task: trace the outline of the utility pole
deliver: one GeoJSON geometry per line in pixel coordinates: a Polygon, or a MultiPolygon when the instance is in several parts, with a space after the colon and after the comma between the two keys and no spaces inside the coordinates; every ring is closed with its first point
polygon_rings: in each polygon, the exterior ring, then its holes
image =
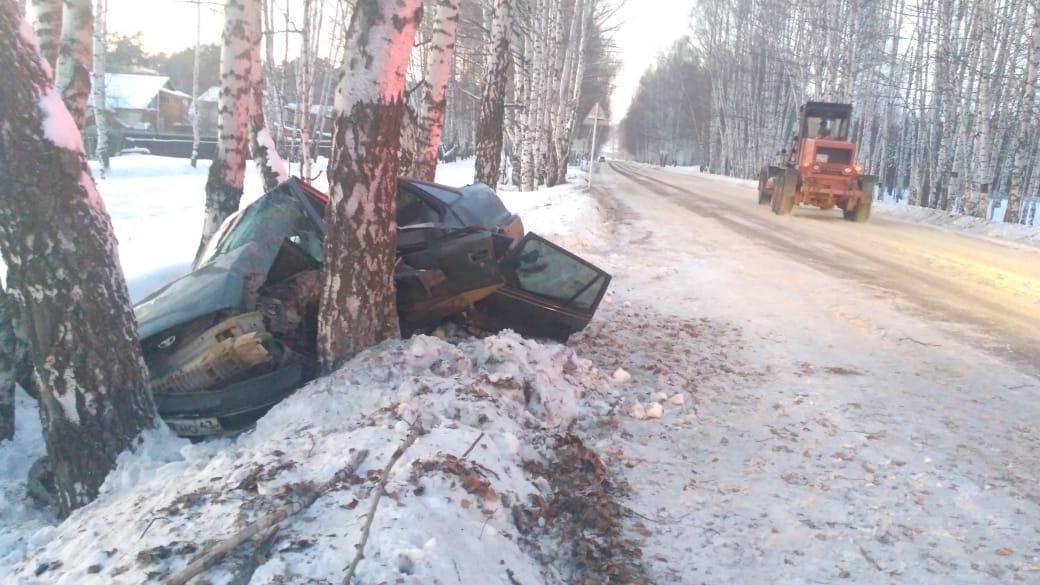
{"type": "Polygon", "coordinates": [[[594,106],[593,113],[594,121],[592,137],[591,153],[588,177],[588,186],[591,190],[592,184],[592,178],[597,159],[597,145],[598,123],[600,116],[600,107],[598,103],[594,106]]]}

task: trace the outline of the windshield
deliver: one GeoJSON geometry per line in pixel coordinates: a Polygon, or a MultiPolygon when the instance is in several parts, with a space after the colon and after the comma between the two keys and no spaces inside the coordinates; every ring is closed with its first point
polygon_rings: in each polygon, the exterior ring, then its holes
{"type": "Polygon", "coordinates": [[[317,261],[323,261],[323,242],[320,234],[298,200],[289,194],[276,191],[265,196],[228,219],[210,241],[198,262],[197,267],[204,266],[223,254],[251,242],[268,242],[273,246],[279,246],[287,238],[304,250],[317,261]]]}
{"type": "Polygon", "coordinates": [[[806,138],[822,138],[834,140],[846,140],[848,135],[848,120],[840,117],[830,117],[810,116],[806,118],[807,128],[806,138]]]}

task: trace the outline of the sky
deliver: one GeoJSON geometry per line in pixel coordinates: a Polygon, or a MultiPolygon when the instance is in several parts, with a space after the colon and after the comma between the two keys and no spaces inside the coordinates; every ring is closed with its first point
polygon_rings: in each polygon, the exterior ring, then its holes
{"type": "Polygon", "coordinates": [[[648,67],[654,63],[658,54],[669,47],[673,42],[688,32],[690,11],[693,7],[694,0],[628,0],[617,16],[620,26],[615,37],[622,68],[616,81],[617,86],[611,99],[611,108],[615,122],[619,122],[624,116],[638,86],[639,80],[648,67]]]}
{"type": "MultiPolygon", "coordinates": [[[[695,0],[627,0],[615,18],[621,24],[615,36],[622,65],[611,106],[616,122],[624,116],[642,74],[655,61],[656,55],[689,30],[689,14],[695,0]]],[[[110,33],[131,34],[141,32],[145,46],[152,52],[174,52],[193,45],[195,40],[196,6],[191,0],[108,0],[108,25],[110,33]]],[[[222,2],[218,0],[202,0],[202,14],[201,35],[203,42],[218,42],[222,26],[222,2]]]]}

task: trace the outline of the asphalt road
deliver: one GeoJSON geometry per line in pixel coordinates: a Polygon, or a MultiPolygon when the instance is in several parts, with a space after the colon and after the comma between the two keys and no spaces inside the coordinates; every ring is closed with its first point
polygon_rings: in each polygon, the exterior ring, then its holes
{"type": "MultiPolygon", "coordinates": [[[[952,324],[972,333],[972,344],[1007,361],[1029,375],[1040,373],[1040,249],[1038,249],[891,219],[875,213],[868,223],[858,224],[845,221],[838,210],[827,211],[799,206],[791,216],[777,217],[770,212],[768,205],[758,206],[755,188],[714,178],[681,174],[615,161],[602,170],[640,188],[631,189],[632,196],[662,199],[731,230],[734,238],[746,238],[822,272],[869,286],[891,297],[903,308],[917,313],[934,322],[952,324]]],[[[637,199],[626,203],[637,210],[640,204],[637,199]]]]}

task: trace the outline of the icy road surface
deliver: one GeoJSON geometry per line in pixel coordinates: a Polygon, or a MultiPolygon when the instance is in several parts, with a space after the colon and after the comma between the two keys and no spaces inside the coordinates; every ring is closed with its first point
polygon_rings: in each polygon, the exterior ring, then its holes
{"type": "Polygon", "coordinates": [[[603,262],[614,273],[613,294],[591,327],[571,343],[603,369],[621,367],[631,374],[630,399],[648,404],[652,393],[687,393],[685,404],[667,403],[660,421],[623,417],[620,429],[603,432],[599,448],[614,455],[615,466],[631,484],[632,532],[641,536],[654,583],[1040,583],[1040,293],[1040,250],[875,217],[868,225],[845,222],[837,211],[797,209],[792,217],[777,217],[756,204],[756,190],[730,181],[677,174],[624,163],[601,165],[596,196],[613,217],[616,241],[605,249],[603,262]]]}

